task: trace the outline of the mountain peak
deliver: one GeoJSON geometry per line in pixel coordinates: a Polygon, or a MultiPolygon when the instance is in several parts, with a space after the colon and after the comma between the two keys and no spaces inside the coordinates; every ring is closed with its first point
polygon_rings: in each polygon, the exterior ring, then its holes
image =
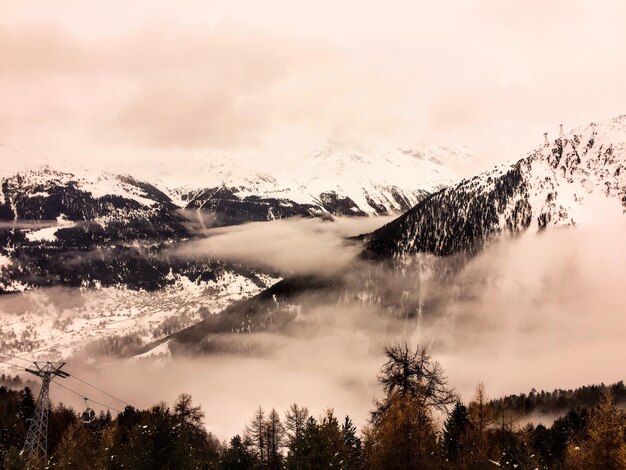
{"type": "Polygon", "coordinates": [[[477,249],[492,238],[504,233],[517,233],[528,230],[542,230],[554,226],[571,226],[593,222],[598,219],[597,201],[600,197],[604,207],[614,215],[623,214],[626,204],[626,115],[598,122],[576,128],[528,154],[516,162],[501,165],[456,184],[430,196],[396,220],[367,236],[367,252],[376,258],[423,252],[446,255],[461,251],[477,249]]]}

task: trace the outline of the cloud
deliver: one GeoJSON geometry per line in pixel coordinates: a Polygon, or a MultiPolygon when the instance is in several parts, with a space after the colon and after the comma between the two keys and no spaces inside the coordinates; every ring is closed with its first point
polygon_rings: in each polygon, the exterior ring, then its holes
{"type": "Polygon", "coordinates": [[[55,220],[31,220],[21,219],[14,221],[0,221],[0,230],[30,229],[40,229],[58,226],[59,222],[55,220]]]}
{"type": "Polygon", "coordinates": [[[92,165],[135,164],[136,168],[181,154],[220,151],[251,155],[260,160],[272,160],[276,154],[295,158],[332,140],[356,141],[365,146],[408,147],[417,141],[430,140],[479,148],[490,162],[513,158],[540,143],[544,130],[555,132],[561,122],[568,128],[624,112],[626,93],[619,78],[626,72],[625,33],[619,21],[626,14],[623,2],[606,0],[600,8],[579,0],[549,4],[484,0],[463,3],[446,1],[423,5],[403,1],[393,8],[381,2],[344,2],[340,5],[310,4],[275,0],[267,6],[244,1],[245,7],[218,2],[209,10],[203,2],[190,2],[184,12],[158,1],[136,15],[128,15],[124,2],[110,1],[105,8],[95,2],[27,8],[21,3],[8,7],[0,28],[0,97],[4,104],[1,120],[2,158],[11,158],[16,148],[22,158],[74,159],[92,165]]]}
{"type": "MultiPolygon", "coordinates": [[[[287,299],[275,298],[268,303],[276,308],[270,328],[252,333],[214,333],[205,340],[221,353],[197,356],[181,354],[167,362],[100,360],[98,368],[81,362],[87,356],[69,358],[69,371],[142,408],[164,399],[171,403],[179,393],[190,392],[207,413],[206,425],[224,439],[240,431],[257,405],[284,411],[294,400],[318,413],[332,405],[340,415],[350,414],[360,426],[366,421],[373,399],[381,393],[375,377],[383,360],[383,346],[404,339],[427,347],[448,373],[450,382],[468,401],[477,382],[484,382],[491,397],[537,389],[570,388],[593,383],[610,383],[623,379],[624,340],[626,294],[621,286],[626,275],[626,252],[623,247],[626,224],[614,218],[583,227],[548,230],[539,235],[529,233],[490,244],[484,252],[470,259],[419,255],[398,265],[365,263],[354,258],[352,248],[342,246],[344,237],[372,229],[385,220],[340,218],[334,223],[307,219],[243,225],[232,229],[208,231],[215,244],[192,244],[182,249],[185,256],[206,256],[214,251],[252,263],[265,263],[273,268],[298,273],[331,274],[343,280],[329,290],[305,292],[287,299]],[[282,323],[279,315],[298,319],[282,323]]],[[[80,316],[80,292],[46,289],[50,304],[80,316]]],[[[40,308],[20,294],[2,299],[7,311],[29,311],[40,308]]],[[[81,408],[82,403],[58,388],[52,397],[81,408]]],[[[126,309],[132,309],[132,297],[123,297],[126,309]]]]}
{"type": "Polygon", "coordinates": [[[538,236],[526,235],[513,241],[498,243],[471,261],[453,283],[440,286],[448,297],[443,312],[418,337],[438,344],[442,360],[455,384],[469,397],[468,391],[480,376],[495,395],[524,391],[534,387],[538,389],[569,388],[591,383],[608,383],[624,379],[619,358],[626,354],[626,348],[620,334],[626,326],[623,310],[626,300],[621,284],[626,274],[626,253],[620,241],[626,234],[626,226],[621,220],[594,227],[554,230],[538,236]]]}
{"type": "Polygon", "coordinates": [[[366,218],[338,218],[333,221],[327,221],[317,218],[294,218],[265,222],[258,222],[220,228],[210,229],[204,232],[205,238],[188,242],[174,249],[173,254],[185,258],[210,257],[244,263],[276,270],[284,275],[319,274],[325,275],[334,274],[348,267],[360,253],[360,244],[347,241],[348,237],[370,231],[393,219],[393,216],[366,218]]]}

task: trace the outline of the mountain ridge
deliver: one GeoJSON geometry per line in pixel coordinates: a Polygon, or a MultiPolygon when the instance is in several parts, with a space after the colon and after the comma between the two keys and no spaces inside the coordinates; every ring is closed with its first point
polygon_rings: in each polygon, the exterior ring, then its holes
{"type": "Polygon", "coordinates": [[[361,237],[366,243],[365,255],[374,258],[396,257],[421,252],[443,255],[479,250],[483,244],[503,233],[514,234],[529,230],[540,231],[551,226],[574,226],[597,218],[597,199],[605,198],[600,204],[607,207],[621,205],[623,214],[626,204],[626,114],[615,118],[578,127],[511,163],[501,165],[432,194],[395,220],[375,231],[361,237]]]}

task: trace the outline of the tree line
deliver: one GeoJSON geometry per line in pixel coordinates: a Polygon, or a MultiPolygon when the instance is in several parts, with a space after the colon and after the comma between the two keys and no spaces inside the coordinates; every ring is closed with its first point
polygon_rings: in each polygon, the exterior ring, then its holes
{"type": "MultiPolygon", "coordinates": [[[[319,416],[313,416],[306,407],[294,404],[282,415],[276,410],[257,409],[241,433],[222,443],[203,426],[204,413],[188,394],[181,394],[171,407],[162,402],[144,410],[127,407],[115,417],[103,412],[90,424],[83,423],[74,410],[59,404],[52,407],[49,418],[48,460],[30,466],[39,469],[117,469],[298,470],[333,469],[347,470],[480,469],[506,468],[515,469],[626,469],[626,413],[615,404],[614,387],[604,387],[593,402],[570,410],[547,427],[519,421],[515,410],[487,397],[484,386],[479,384],[472,399],[465,405],[449,385],[442,369],[420,346],[414,349],[403,343],[386,349],[386,360],[378,377],[383,397],[374,403],[369,422],[359,431],[350,418],[337,416],[333,409],[328,409],[319,416]]],[[[30,419],[35,409],[35,400],[29,387],[17,390],[2,386],[0,390],[0,470],[28,469],[21,451],[30,419]]]]}
{"type": "Polygon", "coordinates": [[[584,386],[574,389],[556,389],[552,391],[537,391],[533,389],[527,394],[511,395],[491,400],[490,405],[499,410],[511,411],[521,416],[534,413],[545,414],[560,413],[578,407],[591,407],[599,401],[602,395],[608,392],[618,405],[626,402],[626,387],[622,380],[614,384],[608,385],[603,384],[584,386]]]}

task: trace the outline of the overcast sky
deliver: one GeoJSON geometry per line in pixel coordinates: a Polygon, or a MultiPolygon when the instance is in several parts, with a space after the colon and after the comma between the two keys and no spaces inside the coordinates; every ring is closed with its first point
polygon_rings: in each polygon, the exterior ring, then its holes
{"type": "Polygon", "coordinates": [[[0,1],[0,153],[1,161],[39,159],[79,161],[84,164],[140,166],[141,162],[220,152],[270,159],[274,155],[300,155],[333,142],[372,147],[396,147],[424,141],[476,147],[487,161],[510,159],[541,143],[544,130],[556,134],[559,122],[569,128],[595,120],[626,113],[626,1],[549,0],[366,1],[362,0],[182,1],[0,1]]]}

